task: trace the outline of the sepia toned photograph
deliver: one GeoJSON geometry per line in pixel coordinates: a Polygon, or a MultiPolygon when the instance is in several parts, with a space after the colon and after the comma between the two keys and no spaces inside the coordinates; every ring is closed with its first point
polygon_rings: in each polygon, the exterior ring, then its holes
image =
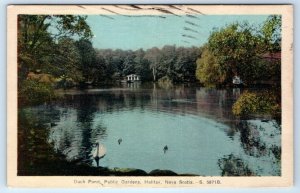
{"type": "Polygon", "coordinates": [[[8,154],[8,171],[9,185],[25,187],[37,187],[43,184],[50,187],[144,187],[172,187],[231,186],[263,186],[260,181],[266,180],[265,186],[292,186],[293,163],[292,92],[292,5],[260,6],[141,5],[100,5],[46,6],[31,6],[8,6],[8,100],[8,149],[14,152],[8,154]],[[48,177],[55,177],[51,183],[48,177]]]}

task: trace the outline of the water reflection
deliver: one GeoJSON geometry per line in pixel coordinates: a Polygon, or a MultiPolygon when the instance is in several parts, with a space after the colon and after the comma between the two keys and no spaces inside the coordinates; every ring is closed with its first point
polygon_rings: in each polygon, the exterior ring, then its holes
{"type": "Polygon", "coordinates": [[[266,155],[266,145],[265,143],[261,141],[260,134],[257,128],[255,127],[254,127],[247,122],[245,121],[241,121],[238,126],[240,133],[240,138],[242,146],[245,150],[246,153],[252,156],[260,157],[261,156],[266,155]]]}
{"type": "Polygon", "coordinates": [[[51,105],[28,108],[23,113],[31,117],[37,117],[41,124],[48,125],[50,131],[48,142],[53,144],[55,150],[65,155],[67,160],[80,162],[94,166],[98,166],[92,156],[97,143],[103,144],[107,150],[107,155],[100,161],[99,165],[111,168],[118,167],[143,169],[148,172],[155,169],[168,169],[180,173],[188,173],[217,176],[222,175],[280,175],[280,138],[281,134],[279,127],[271,125],[276,123],[249,122],[236,120],[231,113],[232,105],[243,91],[238,88],[220,90],[182,85],[174,86],[170,89],[162,88],[155,84],[146,85],[140,84],[125,84],[118,88],[92,89],[81,91],[73,90],[63,91],[65,98],[51,105]]]}
{"type": "Polygon", "coordinates": [[[94,123],[94,115],[92,107],[87,106],[86,105],[87,109],[78,110],[70,109],[66,112],[66,108],[59,108],[63,111],[67,113],[58,121],[56,126],[51,128],[49,142],[54,144],[54,148],[58,151],[60,151],[66,156],[69,161],[79,160],[83,162],[91,164],[93,160],[91,160],[91,152],[93,147],[99,139],[105,139],[107,136],[106,126],[105,128],[100,122],[94,123]]]}
{"type": "Polygon", "coordinates": [[[243,161],[242,159],[237,157],[232,154],[225,156],[218,160],[218,164],[221,169],[222,172],[221,173],[222,176],[251,176],[255,175],[243,161]]]}
{"type": "Polygon", "coordinates": [[[73,91],[65,91],[66,99],[60,104],[65,106],[80,109],[85,106],[92,107],[91,112],[94,111],[106,112],[124,110],[132,109],[136,107],[144,108],[156,111],[163,111],[182,114],[196,114],[216,118],[221,120],[230,119],[232,118],[231,107],[237,96],[236,91],[232,92],[228,92],[227,90],[221,90],[202,88],[193,88],[182,85],[180,86],[175,86],[171,89],[163,89],[157,88],[158,86],[154,84],[152,88],[142,86],[138,89],[129,87],[124,88],[104,89],[91,89],[85,92],[73,91]]]}

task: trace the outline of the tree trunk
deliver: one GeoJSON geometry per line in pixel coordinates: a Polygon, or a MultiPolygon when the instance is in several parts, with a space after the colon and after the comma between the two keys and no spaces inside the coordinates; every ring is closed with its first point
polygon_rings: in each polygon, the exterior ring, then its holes
{"type": "Polygon", "coordinates": [[[155,83],[156,80],[156,67],[153,67],[152,69],[153,75],[153,79],[155,83]]]}

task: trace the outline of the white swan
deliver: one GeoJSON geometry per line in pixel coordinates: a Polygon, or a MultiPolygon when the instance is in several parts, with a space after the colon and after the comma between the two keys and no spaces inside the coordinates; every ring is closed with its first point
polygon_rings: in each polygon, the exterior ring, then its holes
{"type": "Polygon", "coordinates": [[[101,144],[100,145],[97,141],[96,145],[96,149],[93,153],[93,156],[97,164],[97,168],[99,165],[99,160],[103,158],[106,154],[106,150],[104,146],[101,144]]]}

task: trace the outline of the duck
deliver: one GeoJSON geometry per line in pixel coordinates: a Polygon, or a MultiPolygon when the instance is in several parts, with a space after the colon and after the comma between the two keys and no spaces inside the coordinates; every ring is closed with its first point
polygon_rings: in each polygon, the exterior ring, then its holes
{"type": "Polygon", "coordinates": [[[164,152],[165,154],[168,149],[168,146],[166,144],[166,146],[164,146],[163,150],[164,152]]]}
{"type": "Polygon", "coordinates": [[[119,146],[120,145],[122,141],[122,138],[119,138],[118,141],[119,146]]]}

